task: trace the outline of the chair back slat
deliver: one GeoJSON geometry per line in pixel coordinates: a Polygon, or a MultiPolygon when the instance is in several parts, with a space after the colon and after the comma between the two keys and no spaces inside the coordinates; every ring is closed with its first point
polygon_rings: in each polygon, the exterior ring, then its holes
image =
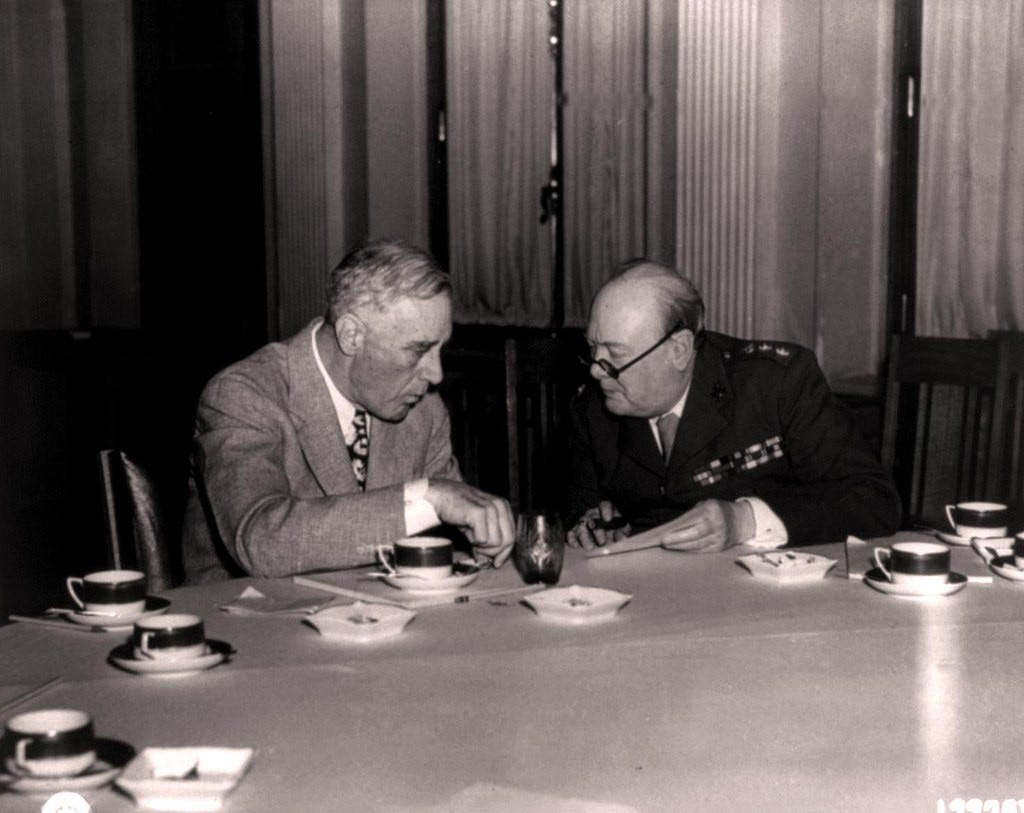
{"type": "Polygon", "coordinates": [[[882,454],[884,464],[891,466],[909,521],[940,522],[945,504],[962,499],[1002,499],[1003,481],[991,473],[1000,470],[1002,451],[1000,406],[995,396],[1001,360],[994,340],[893,336],[887,372],[882,454]]]}

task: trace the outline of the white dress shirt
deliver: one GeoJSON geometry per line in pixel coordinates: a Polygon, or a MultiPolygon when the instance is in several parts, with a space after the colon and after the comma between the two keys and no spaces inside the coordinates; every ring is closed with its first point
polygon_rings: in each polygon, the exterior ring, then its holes
{"type": "MultiPolygon", "coordinates": [[[[439,524],[440,520],[433,506],[425,498],[429,483],[426,477],[404,483],[404,514],[406,535],[413,535],[439,524]]],[[[356,408],[338,389],[328,374],[320,356],[316,342],[316,336],[325,323],[322,319],[312,331],[312,350],[317,367],[328,389],[346,444],[351,445],[355,437],[354,419],[356,408]]],[[[366,428],[368,440],[372,438],[373,417],[367,412],[366,421],[366,428]]]]}

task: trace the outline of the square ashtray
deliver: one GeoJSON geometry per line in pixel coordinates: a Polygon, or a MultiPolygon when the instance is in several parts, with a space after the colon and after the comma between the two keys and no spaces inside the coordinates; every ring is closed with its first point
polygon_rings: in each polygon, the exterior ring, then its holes
{"type": "Polygon", "coordinates": [[[356,643],[367,643],[389,638],[400,634],[417,613],[398,606],[357,601],[349,605],[335,605],[315,613],[302,620],[314,628],[324,637],[336,641],[356,643]]]}
{"type": "Polygon", "coordinates": [[[739,557],[735,560],[747,569],[755,577],[778,583],[793,584],[821,580],[835,564],[837,560],[815,554],[797,551],[772,550],[748,554],[739,557]]]}
{"type": "Polygon", "coordinates": [[[163,811],[220,811],[225,796],[233,790],[250,766],[254,753],[253,748],[199,747],[150,748],[143,749],[115,781],[118,786],[133,797],[137,805],[144,809],[163,811]]]}
{"type": "Polygon", "coordinates": [[[609,620],[631,599],[632,595],[609,589],[575,585],[569,587],[548,589],[524,597],[522,601],[533,609],[540,617],[557,622],[575,624],[590,623],[609,620]]]}

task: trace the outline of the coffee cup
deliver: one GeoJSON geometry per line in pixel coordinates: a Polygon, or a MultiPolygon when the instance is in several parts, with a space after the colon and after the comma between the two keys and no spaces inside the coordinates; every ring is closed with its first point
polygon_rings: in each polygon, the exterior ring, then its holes
{"type": "Polygon", "coordinates": [[[453,573],[453,545],[450,540],[442,537],[404,537],[389,546],[379,546],[376,551],[378,560],[387,571],[429,580],[445,579],[453,573]]]}
{"type": "Polygon", "coordinates": [[[143,618],[135,622],[132,636],[133,654],[136,659],[155,659],[178,660],[200,657],[206,650],[206,640],[203,620],[199,616],[191,614],[168,614],[143,618]]]}
{"type": "Polygon", "coordinates": [[[1024,570],[1024,532],[1021,532],[1015,535],[1013,546],[1013,555],[1015,566],[1019,569],[1024,570]]]}
{"type": "Polygon", "coordinates": [[[5,726],[4,738],[5,742],[4,751],[8,768],[16,772],[41,777],[71,777],[82,773],[95,762],[96,756],[93,723],[90,715],[82,711],[70,709],[49,709],[23,713],[9,719],[5,726]]]}
{"type": "Polygon", "coordinates": [[[974,501],[976,502],[961,502],[954,505],[947,505],[945,509],[948,520],[959,536],[966,538],[989,538],[1006,536],[1008,524],[1008,507],[1003,503],[974,501]]]}
{"type": "Polygon", "coordinates": [[[912,541],[895,543],[889,548],[874,548],[874,562],[892,584],[925,585],[945,584],[949,578],[951,557],[949,547],[938,543],[912,541]],[[888,566],[882,560],[887,560],[888,566]]]}
{"type": "Polygon", "coordinates": [[[79,608],[87,612],[115,617],[138,615],[144,611],[147,588],[146,575],[140,571],[128,570],[107,570],[88,574],[82,578],[70,577],[66,582],[68,592],[79,608]]]}

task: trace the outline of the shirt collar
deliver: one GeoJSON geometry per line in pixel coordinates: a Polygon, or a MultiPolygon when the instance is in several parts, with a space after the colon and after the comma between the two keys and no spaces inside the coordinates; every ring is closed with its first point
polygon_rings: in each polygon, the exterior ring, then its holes
{"type": "MultiPolygon", "coordinates": [[[[356,406],[340,392],[328,374],[320,356],[316,339],[318,333],[325,323],[322,318],[314,328],[311,334],[311,342],[314,359],[318,369],[326,385],[335,409],[336,414],[347,444],[351,445],[355,438],[355,429],[353,425],[356,410],[356,406]]],[[[367,433],[369,433],[370,423],[370,416],[367,414],[367,433]]]]}
{"type": "Polygon", "coordinates": [[[649,418],[649,424],[653,430],[657,433],[657,424],[660,419],[666,415],[670,414],[674,414],[677,418],[681,418],[690,389],[690,385],[688,383],[681,397],[671,409],[660,415],[649,418]]]}

